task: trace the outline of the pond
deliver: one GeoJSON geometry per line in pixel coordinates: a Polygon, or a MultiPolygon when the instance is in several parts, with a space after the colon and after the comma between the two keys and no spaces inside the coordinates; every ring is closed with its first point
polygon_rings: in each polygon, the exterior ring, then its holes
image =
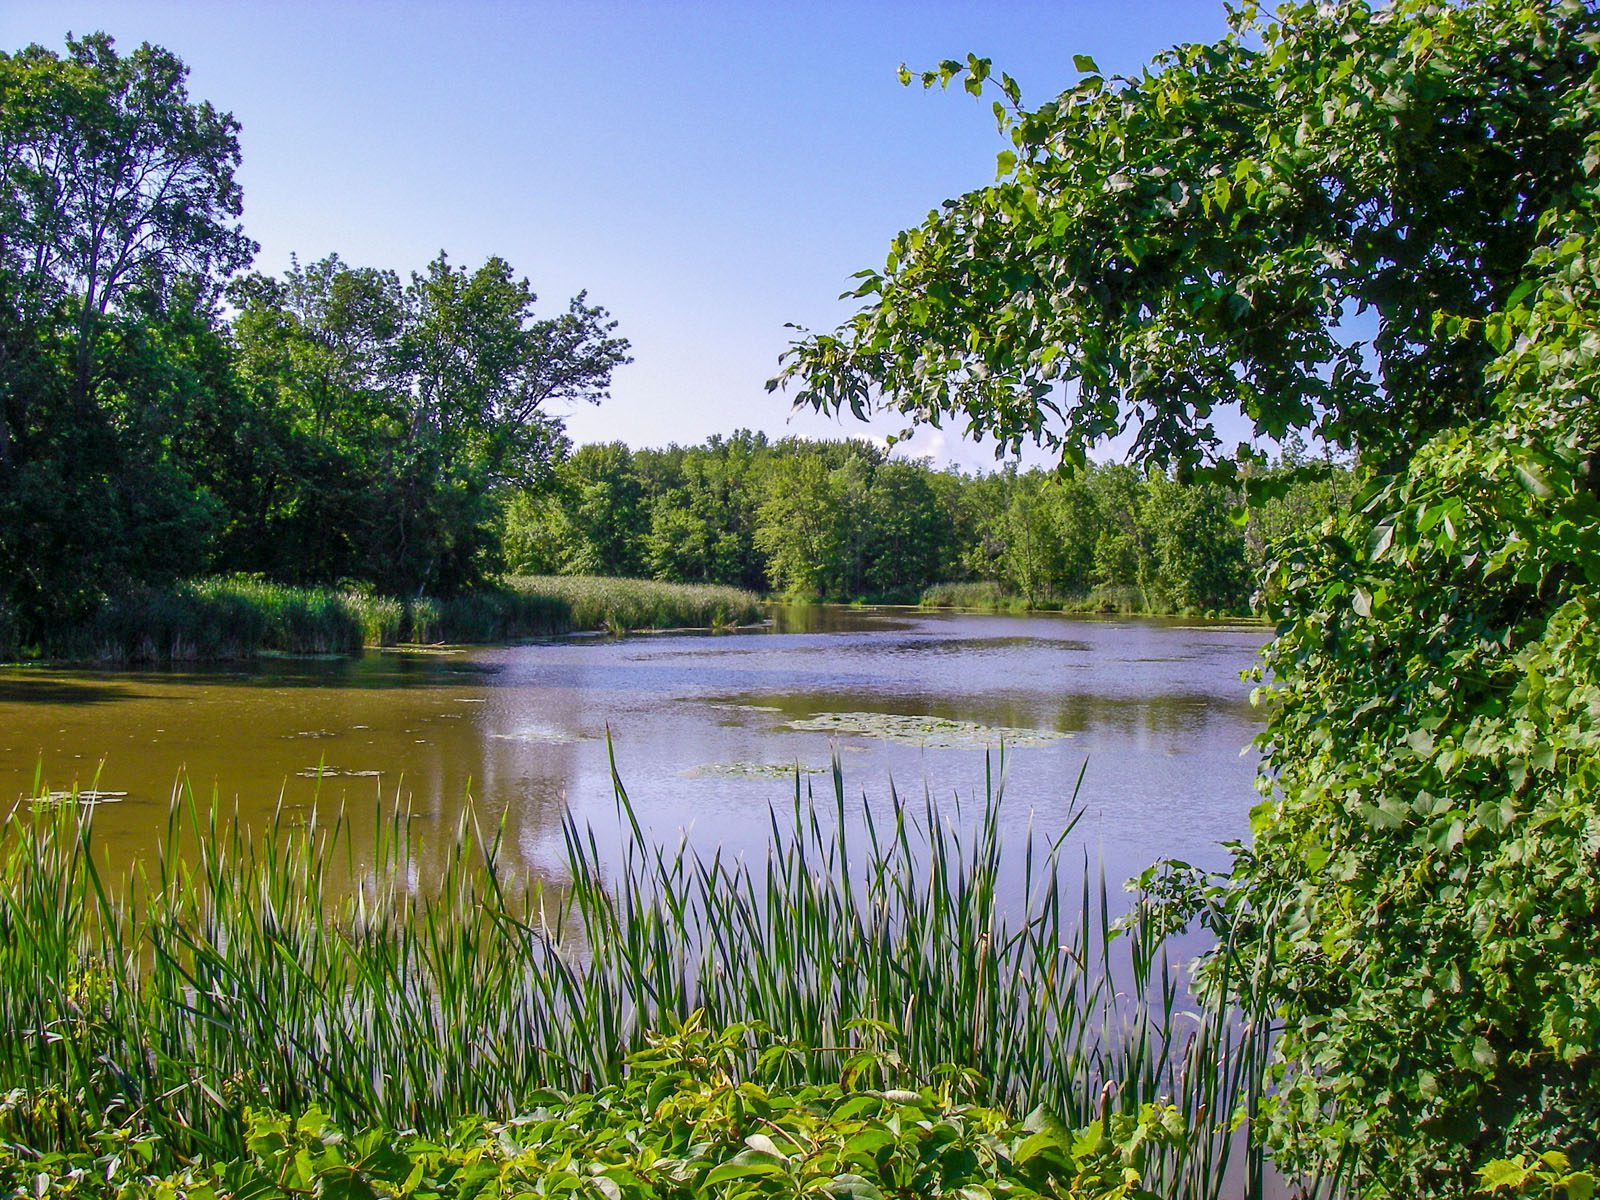
{"type": "Polygon", "coordinates": [[[355,660],[260,660],[246,667],[129,672],[23,667],[0,670],[0,799],[47,791],[98,788],[95,835],[114,861],[128,861],[155,845],[180,777],[203,799],[214,791],[249,823],[265,826],[280,804],[292,821],[342,805],[359,822],[402,801],[423,846],[447,846],[469,795],[480,818],[503,822],[511,859],[538,876],[559,875],[563,814],[616,831],[610,754],[640,816],[656,834],[751,854],[766,845],[769,804],[788,809],[798,779],[833,809],[832,759],[840,761],[849,805],[889,806],[891,793],[948,806],[980,799],[1005,744],[1005,822],[1053,835],[1080,808],[1075,838],[1118,879],[1166,855],[1216,867],[1227,861],[1219,843],[1246,835],[1260,718],[1242,678],[1268,637],[1264,626],[1175,620],[952,614],[900,609],[778,608],[766,629],[737,633],[588,637],[513,646],[425,651],[372,651],[355,660]]]}

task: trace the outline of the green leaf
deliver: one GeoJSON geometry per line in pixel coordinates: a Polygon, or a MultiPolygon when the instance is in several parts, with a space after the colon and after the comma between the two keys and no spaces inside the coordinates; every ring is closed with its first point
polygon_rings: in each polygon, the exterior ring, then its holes
{"type": "Polygon", "coordinates": [[[1542,499],[1547,499],[1553,494],[1553,490],[1541,472],[1535,467],[1525,462],[1517,462],[1515,469],[1519,481],[1528,492],[1542,499]]]}
{"type": "Polygon", "coordinates": [[[1525,279],[1516,286],[1509,295],[1504,305],[1504,309],[1508,310],[1516,308],[1538,285],[1538,281],[1534,279],[1525,279]]]}
{"type": "Polygon", "coordinates": [[[1502,1159],[1493,1161],[1478,1170],[1478,1174],[1485,1190],[1492,1191],[1507,1190],[1520,1191],[1534,1178],[1535,1172],[1520,1160],[1508,1160],[1502,1159]]]}
{"type": "Polygon", "coordinates": [[[784,1164],[788,1163],[788,1156],[781,1151],[768,1135],[759,1133],[748,1135],[744,1140],[751,1152],[769,1156],[784,1164]]]}
{"type": "Polygon", "coordinates": [[[761,1176],[783,1175],[787,1173],[787,1161],[777,1161],[768,1156],[746,1151],[712,1169],[704,1180],[704,1187],[713,1187],[731,1180],[761,1176]]]}
{"type": "Polygon", "coordinates": [[[873,1155],[883,1147],[894,1144],[896,1138],[887,1130],[880,1127],[869,1127],[849,1138],[840,1150],[842,1156],[849,1159],[873,1155]]]}
{"type": "Polygon", "coordinates": [[[860,1175],[846,1173],[834,1176],[823,1189],[827,1194],[849,1200],[884,1200],[884,1195],[879,1188],[860,1175]]]}

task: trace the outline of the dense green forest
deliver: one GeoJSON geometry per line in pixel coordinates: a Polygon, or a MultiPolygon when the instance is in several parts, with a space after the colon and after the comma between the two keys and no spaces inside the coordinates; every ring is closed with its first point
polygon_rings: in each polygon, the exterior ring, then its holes
{"type": "Polygon", "coordinates": [[[507,503],[504,550],[508,566],[526,573],[649,576],[660,580],[727,583],[803,599],[1015,603],[1031,607],[1072,606],[1130,611],[1249,612],[1269,545],[1311,531],[1346,501],[1350,472],[1290,449],[1279,467],[1303,477],[1238,523],[1239,491],[1216,484],[1182,484],[1123,465],[1092,465],[1068,474],[1011,468],[976,475],[895,458],[870,441],[769,440],[762,434],[742,431],[698,446],[631,451],[621,443],[582,446],[555,466],[553,487],[512,493],[507,503]],[[987,587],[934,588],[961,580],[987,587]]]}

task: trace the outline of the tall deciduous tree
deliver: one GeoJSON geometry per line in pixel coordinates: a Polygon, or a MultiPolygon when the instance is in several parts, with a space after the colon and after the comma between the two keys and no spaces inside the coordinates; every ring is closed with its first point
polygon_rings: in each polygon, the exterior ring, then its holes
{"type": "MultiPolygon", "coordinates": [[[[187,96],[184,65],[170,52],[147,44],[122,56],[106,35],[68,41],[65,56],[37,46],[0,58],[0,607],[15,606],[16,637],[33,641],[43,628],[82,619],[106,590],[170,579],[174,571],[204,569],[204,539],[216,509],[171,456],[167,403],[195,401],[191,391],[167,386],[187,350],[184,329],[196,315],[213,327],[215,286],[249,259],[254,247],[239,229],[237,124],[231,117],[187,96]]],[[[202,370],[189,383],[208,382],[202,370]]]]}
{"type": "Polygon", "coordinates": [[[615,323],[580,295],[558,317],[538,318],[532,288],[497,257],[474,270],[453,266],[442,254],[405,284],[394,272],[349,267],[336,256],[289,270],[281,281],[254,275],[234,286],[241,377],[264,413],[277,412],[283,420],[279,474],[264,482],[275,498],[263,509],[278,532],[257,542],[274,560],[256,569],[320,579],[350,574],[399,591],[451,591],[476,581],[496,561],[500,489],[545,481],[567,445],[555,403],[603,399],[614,368],[628,361],[626,341],[614,336],[615,323]],[[293,562],[276,557],[278,549],[298,547],[293,562]]]}
{"type": "Polygon", "coordinates": [[[137,288],[160,295],[185,276],[206,280],[228,276],[248,263],[256,248],[237,223],[243,197],[234,176],[240,160],[237,121],[205,102],[191,103],[185,83],[188,68],[171,52],[147,43],[123,57],[106,33],[68,40],[65,58],[37,45],[0,61],[0,206],[7,230],[0,242],[0,268],[24,314],[43,314],[59,304],[70,314],[75,341],[74,389],[79,405],[91,400],[95,350],[105,317],[137,288]]]}

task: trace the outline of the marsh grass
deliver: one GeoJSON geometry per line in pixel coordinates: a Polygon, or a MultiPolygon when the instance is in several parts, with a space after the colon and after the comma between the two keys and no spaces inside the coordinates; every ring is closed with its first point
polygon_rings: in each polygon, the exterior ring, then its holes
{"type": "MultiPolygon", "coordinates": [[[[932,584],[923,590],[918,602],[923,607],[995,612],[1021,612],[1040,611],[1082,614],[1131,615],[1173,615],[1176,611],[1171,606],[1152,602],[1151,597],[1138,587],[1123,585],[1101,585],[1079,595],[1038,597],[1032,600],[1006,592],[995,581],[957,581],[932,584]]],[[[1187,615],[1226,615],[1193,613],[1187,615]]]]}
{"type": "Polygon", "coordinates": [[[995,581],[958,581],[934,583],[923,590],[918,602],[922,607],[968,609],[987,611],[997,611],[1006,607],[1008,601],[1013,601],[1017,598],[1007,596],[995,581]]]}
{"type": "MultiPolygon", "coordinates": [[[[415,598],[403,601],[358,590],[296,587],[241,576],[185,582],[168,589],[141,589],[110,598],[87,625],[58,633],[41,651],[48,657],[115,663],[226,661],[273,653],[300,655],[353,655],[368,646],[391,646],[403,641],[479,643],[589,631],[623,632],[671,628],[730,628],[760,620],[762,604],[754,594],[729,587],[590,577],[516,577],[452,599],[415,598]]],[[[0,655],[17,641],[0,610],[0,655]]]]}
{"type": "Polygon", "coordinates": [[[266,651],[294,654],[352,654],[368,644],[393,644],[401,634],[403,608],[399,601],[350,590],[296,587],[237,577],[186,582],[165,590],[137,590],[110,599],[85,627],[61,635],[47,650],[51,655],[109,662],[188,661],[243,658],[266,651]]]}
{"type": "Polygon", "coordinates": [[[619,632],[681,628],[730,628],[759,622],[764,611],[756,594],[726,585],[668,583],[648,580],[594,576],[511,576],[502,581],[505,589],[525,602],[538,602],[564,608],[571,629],[619,632]]]}
{"type": "Polygon", "coordinates": [[[565,823],[565,884],[548,891],[508,868],[500,838],[464,814],[444,865],[424,881],[404,812],[379,817],[357,838],[348,813],[252,833],[186,792],[172,808],[160,853],[137,873],[116,881],[90,854],[93,806],[23,807],[10,818],[0,895],[0,1095],[14,1088],[9,1140],[44,1149],[73,1147],[102,1121],[155,1134],[175,1153],[237,1154],[245,1105],[296,1113],[316,1103],[341,1124],[441,1133],[462,1115],[524,1112],[547,1087],[581,1091],[618,1081],[648,1033],[701,1013],[709,1027],[752,1022],[804,1047],[783,1065],[790,1083],[835,1081],[867,1061],[885,1088],[956,1069],[981,1075],[990,1098],[1018,1112],[1044,1102],[1073,1124],[1168,1097],[1183,1111],[1193,1135],[1166,1152],[1146,1184],[1163,1196],[1218,1196],[1226,1179],[1259,1178],[1260,1159],[1229,1127],[1260,1095],[1266,1039],[1236,1015],[1196,1009],[1164,939],[1163,908],[1146,896],[1118,923],[1102,876],[1064,861],[1065,829],[1002,846],[999,774],[980,803],[950,811],[892,794],[882,813],[851,806],[837,762],[823,802],[797,776],[792,808],[770,812],[771,851],[755,862],[650,839],[617,780],[621,853],[603,854],[595,829],[565,823]]]}
{"type": "Polygon", "coordinates": [[[446,601],[420,600],[408,606],[408,626],[414,641],[461,643],[502,641],[579,632],[622,633],[684,628],[725,630],[760,621],[763,610],[759,596],[741,589],[720,585],[681,584],[639,579],[592,576],[508,576],[493,586],[446,601]]]}

